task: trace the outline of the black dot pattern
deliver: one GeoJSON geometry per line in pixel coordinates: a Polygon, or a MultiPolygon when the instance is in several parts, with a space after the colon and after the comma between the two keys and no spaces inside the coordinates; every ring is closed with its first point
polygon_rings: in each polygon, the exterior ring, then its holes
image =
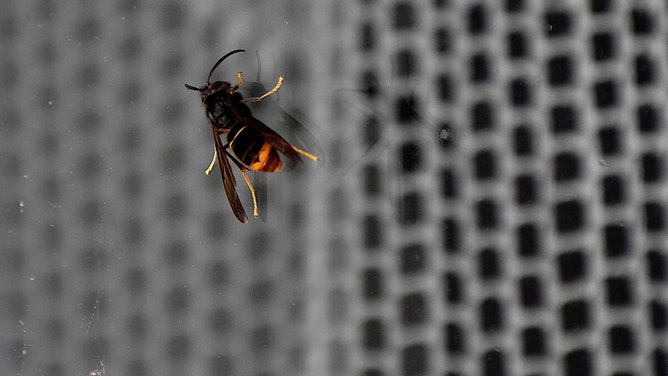
{"type": "MultiPolygon", "coordinates": [[[[664,290],[668,278],[664,176],[664,95],[656,92],[666,88],[661,68],[666,63],[665,38],[660,32],[666,5],[658,1],[628,6],[612,0],[591,0],[578,4],[538,4],[524,0],[496,2],[432,1],[431,8],[398,1],[385,6],[362,5],[370,13],[359,17],[360,43],[369,63],[381,57],[391,62],[391,70],[374,72],[375,90],[387,98],[385,105],[376,97],[364,102],[366,111],[374,113],[373,133],[366,133],[364,146],[390,153],[389,162],[368,160],[360,178],[368,204],[362,217],[362,248],[366,250],[361,271],[362,307],[375,313],[359,317],[361,364],[352,374],[449,375],[529,375],[662,374],[668,371],[665,340],[668,312],[664,290]],[[389,263],[382,252],[396,260],[389,263]],[[382,217],[390,210],[393,218],[382,217]]],[[[359,127],[368,127],[367,113],[360,116],[359,127]]]]}
{"type": "MultiPolygon", "coordinates": [[[[189,7],[178,1],[61,2],[8,0],[0,17],[0,84],[4,98],[0,107],[0,221],[3,236],[0,251],[0,375],[405,375],[667,375],[668,367],[668,259],[665,124],[668,54],[664,1],[587,0],[578,2],[430,0],[360,0],[297,2],[195,2],[189,7]],[[248,50],[222,63],[212,79],[236,82],[235,72],[243,71],[242,95],[265,93],[282,73],[287,77],[278,93],[251,107],[255,115],[297,146],[322,157],[299,168],[288,162],[278,174],[251,174],[263,217],[241,226],[232,215],[216,168],[209,178],[202,173],[212,155],[211,133],[197,94],[184,90],[183,83],[201,86],[213,61],[236,47],[248,50]]],[[[238,172],[235,184],[248,215],[251,195],[238,172]]]]}

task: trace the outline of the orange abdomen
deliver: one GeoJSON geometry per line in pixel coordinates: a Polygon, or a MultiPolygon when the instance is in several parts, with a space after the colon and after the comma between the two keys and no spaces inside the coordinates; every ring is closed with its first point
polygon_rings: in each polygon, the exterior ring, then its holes
{"type": "Polygon", "coordinates": [[[227,135],[227,138],[230,148],[240,161],[247,166],[252,169],[265,172],[272,172],[279,171],[283,164],[276,149],[250,128],[244,125],[244,126],[233,127],[227,135]]]}

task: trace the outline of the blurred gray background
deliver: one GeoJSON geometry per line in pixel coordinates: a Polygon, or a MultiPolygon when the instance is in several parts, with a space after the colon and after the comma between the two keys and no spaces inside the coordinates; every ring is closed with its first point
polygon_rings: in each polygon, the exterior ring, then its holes
{"type": "MultiPolygon", "coordinates": [[[[666,207],[667,6],[665,1],[409,0],[278,1],[242,0],[4,1],[0,24],[0,172],[1,176],[0,365],[1,375],[367,375],[668,375],[668,269],[666,207]],[[323,157],[273,174],[251,174],[262,196],[262,217],[240,225],[231,212],[217,171],[204,176],[214,145],[198,95],[182,84],[202,85],[212,64],[228,50],[246,48],[219,67],[215,78],[235,82],[235,71],[244,72],[243,95],[271,88],[282,73],[287,79],[278,93],[253,107],[259,117],[288,140],[323,157]],[[296,122],[281,120],[276,105],[294,115],[296,122]]],[[[249,191],[238,174],[238,190],[249,216],[252,210],[249,191]]]]}

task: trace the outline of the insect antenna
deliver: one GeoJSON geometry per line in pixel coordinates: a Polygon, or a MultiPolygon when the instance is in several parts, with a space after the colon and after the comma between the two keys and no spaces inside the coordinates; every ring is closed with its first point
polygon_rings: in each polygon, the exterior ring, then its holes
{"type": "Polygon", "coordinates": [[[245,52],[246,51],[242,49],[238,49],[229,52],[222,57],[215,63],[211,69],[207,78],[207,83],[210,83],[210,78],[215,70],[218,66],[224,60],[231,55],[237,53],[241,52],[245,52]]]}

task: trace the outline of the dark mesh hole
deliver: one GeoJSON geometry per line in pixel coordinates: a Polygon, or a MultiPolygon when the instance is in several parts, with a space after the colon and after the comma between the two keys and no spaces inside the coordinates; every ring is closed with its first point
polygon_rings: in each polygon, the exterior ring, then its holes
{"type": "Polygon", "coordinates": [[[638,106],[637,115],[637,125],[640,132],[644,133],[657,132],[659,127],[659,115],[655,107],[651,105],[646,104],[638,106]]]}
{"type": "Polygon", "coordinates": [[[400,149],[400,161],[401,169],[404,173],[408,173],[415,172],[421,167],[422,163],[422,155],[420,147],[416,143],[410,142],[402,145],[400,149]]]}
{"type": "Polygon", "coordinates": [[[369,147],[375,145],[381,137],[381,126],[376,117],[370,116],[365,119],[362,125],[362,130],[363,138],[365,146],[369,147]]]}
{"type": "Polygon", "coordinates": [[[140,267],[136,269],[132,269],[126,272],[125,280],[126,279],[125,285],[127,289],[131,294],[136,295],[140,294],[144,292],[147,285],[148,279],[146,275],[140,267]]]}
{"type": "Polygon", "coordinates": [[[654,153],[644,153],[641,159],[641,173],[643,182],[650,184],[651,183],[657,183],[662,180],[663,170],[663,166],[662,159],[654,153]]]}
{"type": "Polygon", "coordinates": [[[462,302],[463,298],[462,284],[457,274],[453,273],[446,273],[443,277],[443,290],[445,295],[444,300],[449,304],[457,304],[462,302]]]}
{"type": "Polygon", "coordinates": [[[627,255],[629,252],[629,241],[627,233],[627,229],[624,224],[618,223],[614,224],[605,225],[604,232],[604,240],[606,256],[609,258],[621,257],[627,255]]]}
{"type": "Polygon", "coordinates": [[[400,251],[400,268],[402,273],[407,274],[412,274],[422,272],[425,268],[427,262],[426,257],[426,250],[422,244],[411,244],[403,247],[400,251]]]}
{"type": "Polygon", "coordinates": [[[454,253],[460,250],[460,229],[456,219],[452,218],[445,218],[442,223],[442,240],[443,248],[448,252],[454,253]]]}
{"type": "Polygon", "coordinates": [[[385,331],[383,323],[378,319],[369,319],[363,323],[362,333],[362,339],[363,347],[368,350],[380,350],[384,348],[386,343],[385,336],[385,331]]]}
{"type": "Polygon", "coordinates": [[[185,21],[183,15],[187,13],[182,4],[174,1],[162,3],[162,8],[160,12],[160,18],[162,29],[167,32],[183,29],[183,25],[185,21]]]}
{"type": "Polygon", "coordinates": [[[392,13],[393,23],[393,27],[398,30],[405,30],[414,28],[416,24],[416,13],[412,2],[406,2],[402,1],[396,3],[393,8],[392,13]]]}
{"type": "Polygon", "coordinates": [[[518,227],[517,232],[517,237],[518,241],[517,248],[518,255],[522,257],[529,257],[538,255],[540,253],[539,238],[538,230],[536,225],[531,223],[522,224],[522,225],[518,227]]]}
{"type": "MultiPolygon", "coordinates": [[[[61,296],[63,292],[64,279],[61,273],[57,271],[53,271],[44,277],[44,292],[50,297],[55,298],[61,296]]],[[[92,313],[94,310],[95,302],[91,306],[87,307],[92,313]]],[[[90,299],[86,302],[90,304],[90,299]]],[[[93,302],[94,300],[97,298],[93,298],[93,302]]]]}
{"type": "Polygon", "coordinates": [[[603,202],[607,206],[612,206],[616,205],[623,204],[625,200],[624,185],[623,179],[615,175],[605,176],[602,181],[603,202]]]}
{"type": "Polygon", "coordinates": [[[83,178],[90,179],[96,179],[100,176],[101,172],[105,170],[104,163],[101,155],[91,153],[81,157],[77,163],[78,165],[77,174],[83,178]]]}
{"type": "Polygon", "coordinates": [[[612,6],[611,0],[590,0],[590,9],[592,13],[606,13],[610,11],[611,9],[611,4],[612,6]]]}
{"type": "Polygon", "coordinates": [[[657,376],[668,375],[668,352],[660,348],[656,348],[652,354],[652,363],[653,375],[657,376]]]}
{"type": "Polygon", "coordinates": [[[601,153],[604,156],[608,156],[618,154],[621,152],[620,134],[618,129],[615,127],[608,127],[602,128],[599,132],[599,141],[601,153]]]}
{"type": "Polygon", "coordinates": [[[450,199],[448,200],[456,199],[458,195],[457,188],[457,179],[454,170],[446,169],[441,172],[441,196],[445,199],[450,199]]]}
{"type": "Polygon", "coordinates": [[[483,301],[480,307],[480,326],[482,330],[486,333],[497,332],[502,328],[503,324],[503,320],[502,316],[503,312],[501,304],[497,300],[490,298],[483,301]]]}
{"type": "Polygon", "coordinates": [[[509,57],[513,59],[517,59],[527,57],[528,53],[528,42],[526,36],[523,32],[516,31],[510,33],[507,38],[508,49],[508,53],[509,57]]]}
{"type": "Polygon", "coordinates": [[[494,119],[493,121],[495,115],[492,107],[489,102],[477,102],[471,109],[471,124],[470,128],[476,131],[489,130],[494,129],[494,119]]]}
{"type": "MultiPolygon", "coordinates": [[[[360,376],[384,376],[384,374],[382,370],[372,368],[368,368],[363,370],[360,376]]],[[[364,0],[367,1],[371,1],[369,0],[364,0]]]]}
{"type": "Polygon", "coordinates": [[[645,35],[652,34],[654,30],[654,20],[651,14],[645,10],[636,8],[632,10],[631,15],[631,28],[634,33],[640,35],[645,35]]]}
{"type": "Polygon", "coordinates": [[[655,331],[665,331],[668,327],[668,311],[665,305],[660,301],[654,300],[650,302],[649,309],[649,320],[651,324],[651,328],[655,331]]]}
{"type": "Polygon", "coordinates": [[[446,54],[450,53],[452,48],[451,37],[448,29],[444,28],[438,28],[434,35],[434,46],[436,51],[440,54],[446,54]]]}
{"type": "Polygon", "coordinates": [[[483,354],[482,359],[482,375],[487,376],[505,376],[506,373],[505,370],[503,353],[498,349],[494,349],[483,354]]]}
{"type": "Polygon", "coordinates": [[[411,95],[398,98],[396,102],[396,117],[399,123],[408,123],[413,122],[418,119],[418,103],[415,97],[411,95]]]}
{"type": "Polygon", "coordinates": [[[561,11],[553,10],[546,13],[544,17],[544,23],[546,26],[546,33],[548,37],[557,37],[566,35],[571,32],[571,18],[569,14],[561,11]]]}
{"type": "Polygon", "coordinates": [[[624,277],[608,277],[605,281],[607,304],[612,307],[616,307],[629,306],[633,304],[632,298],[633,294],[631,288],[631,284],[629,280],[624,277]]]}
{"type": "Polygon", "coordinates": [[[522,342],[523,354],[527,357],[535,357],[544,356],[546,353],[546,338],[545,334],[540,327],[530,327],[522,331],[522,342]]]}
{"type": "Polygon", "coordinates": [[[447,353],[455,355],[464,353],[465,349],[465,336],[464,329],[456,323],[449,323],[444,326],[444,331],[443,335],[444,339],[444,346],[447,353]]]}
{"type": "Polygon", "coordinates": [[[360,27],[360,46],[361,50],[366,51],[373,50],[376,46],[376,39],[374,27],[372,23],[368,22],[364,22],[360,27]]]}
{"type": "Polygon", "coordinates": [[[479,257],[479,272],[481,279],[486,280],[495,279],[499,277],[501,273],[501,269],[500,264],[498,253],[493,249],[488,248],[481,251],[479,257]]]}
{"type": "Polygon", "coordinates": [[[642,86],[651,84],[656,81],[654,64],[650,57],[646,55],[640,55],[636,56],[635,63],[635,80],[637,86],[642,86]]]}
{"type": "Polygon", "coordinates": [[[181,193],[176,192],[172,194],[165,199],[162,212],[165,217],[175,220],[182,218],[187,214],[187,209],[188,209],[186,197],[181,193]]]}
{"type": "Polygon", "coordinates": [[[530,105],[532,96],[530,84],[526,80],[522,79],[517,79],[512,81],[510,85],[510,96],[512,105],[518,107],[522,107],[530,105]]]}
{"type": "Polygon", "coordinates": [[[412,225],[422,221],[422,218],[424,214],[423,207],[424,209],[422,196],[416,192],[411,192],[404,195],[400,200],[398,206],[398,220],[401,225],[412,225]]]}
{"type": "Polygon", "coordinates": [[[479,4],[477,4],[470,7],[468,13],[468,29],[469,33],[474,34],[478,34],[486,32],[486,26],[488,22],[486,12],[483,6],[479,4]]]}
{"type": "Polygon", "coordinates": [[[558,133],[576,131],[578,128],[578,123],[577,114],[576,110],[572,107],[567,105],[559,105],[552,108],[551,113],[551,125],[553,133],[558,133]]]}
{"type": "Polygon", "coordinates": [[[536,203],[537,199],[537,189],[535,181],[532,175],[521,175],[515,178],[515,202],[519,205],[532,205],[536,203]]]}
{"type": "Polygon", "coordinates": [[[362,85],[362,93],[368,98],[374,98],[378,95],[380,91],[380,87],[376,73],[372,70],[368,70],[363,72],[361,79],[362,85]]]}
{"type": "Polygon", "coordinates": [[[167,312],[171,314],[182,314],[186,312],[190,305],[190,294],[186,288],[182,286],[178,286],[180,287],[175,287],[170,290],[165,297],[165,304],[167,312]]]}
{"type": "MultiPolygon", "coordinates": [[[[49,362],[43,366],[44,368],[44,374],[51,376],[66,376],[66,368],[64,364],[57,362],[49,362]]],[[[98,359],[102,359],[101,357],[98,359]]]]}
{"type": "Polygon", "coordinates": [[[656,232],[663,231],[665,227],[664,211],[662,205],[659,203],[655,203],[649,202],[644,205],[645,219],[645,227],[648,232],[656,232]]]}
{"type": "Polygon", "coordinates": [[[486,180],[495,178],[496,166],[496,158],[493,152],[489,150],[483,150],[475,154],[474,159],[474,167],[475,175],[478,180],[486,180]]]}
{"type": "Polygon", "coordinates": [[[592,357],[589,351],[585,349],[579,349],[566,353],[564,358],[563,375],[570,375],[587,376],[592,375],[592,357]]]}
{"type": "Polygon", "coordinates": [[[484,199],[479,201],[476,207],[476,220],[478,228],[483,230],[496,228],[498,225],[498,217],[496,205],[494,201],[490,199],[484,199]]]}
{"type": "Polygon", "coordinates": [[[378,166],[374,165],[369,165],[364,168],[363,179],[364,177],[364,190],[367,195],[373,196],[377,195],[381,193],[381,183],[380,172],[378,166]]]}
{"type": "Polygon", "coordinates": [[[587,264],[584,251],[582,250],[575,250],[571,251],[565,252],[558,256],[557,262],[560,280],[563,283],[569,283],[584,279],[587,272],[587,264]]]}
{"type": "Polygon", "coordinates": [[[525,0],[506,0],[505,3],[505,10],[508,12],[519,12],[525,9],[525,0]]]}
{"type": "Polygon", "coordinates": [[[378,248],[381,244],[382,240],[382,227],[380,219],[375,215],[367,215],[364,219],[362,227],[363,229],[363,242],[364,246],[368,249],[374,249],[378,248]]]}
{"type": "Polygon", "coordinates": [[[208,320],[208,328],[218,335],[229,333],[235,327],[232,313],[223,309],[216,309],[209,313],[208,320]]]}
{"type": "Polygon", "coordinates": [[[438,96],[441,101],[446,102],[452,102],[455,96],[454,89],[455,91],[454,85],[449,74],[441,74],[437,77],[437,81],[436,83],[438,92],[438,96]]]}
{"type": "Polygon", "coordinates": [[[138,313],[134,313],[128,317],[126,325],[127,333],[132,339],[137,340],[142,340],[147,337],[149,324],[148,321],[144,315],[138,313]]]}
{"type": "Polygon", "coordinates": [[[615,50],[614,37],[611,33],[595,33],[592,38],[593,58],[597,61],[601,61],[608,60],[614,58],[615,54],[615,50]]]}
{"type": "Polygon", "coordinates": [[[576,300],[564,304],[561,309],[561,313],[562,329],[566,332],[583,332],[587,330],[590,325],[590,311],[587,302],[583,300],[576,300]]]}
{"type": "Polygon", "coordinates": [[[561,182],[574,180],[579,178],[581,169],[579,160],[578,156],[569,152],[564,152],[556,155],[554,162],[554,180],[557,182],[561,182]]]}
{"type": "Polygon", "coordinates": [[[406,347],[402,351],[402,370],[404,376],[418,376],[427,374],[428,366],[428,354],[426,346],[421,344],[417,344],[406,347]]]}
{"type": "Polygon", "coordinates": [[[406,326],[416,325],[423,323],[428,319],[427,314],[427,301],[423,295],[419,293],[414,293],[403,296],[400,301],[401,319],[402,324],[406,326]]]}
{"type": "Polygon", "coordinates": [[[535,276],[526,276],[519,280],[519,293],[521,304],[526,308],[535,308],[543,304],[543,300],[541,292],[542,288],[542,284],[539,278],[535,276]]]}
{"type": "Polygon", "coordinates": [[[533,136],[529,126],[523,125],[516,127],[513,133],[513,145],[515,154],[519,156],[529,156],[534,153],[533,140],[533,136]]]}
{"type": "Polygon", "coordinates": [[[608,81],[600,82],[595,84],[594,87],[595,102],[597,107],[602,109],[612,107],[617,105],[618,99],[617,91],[617,87],[614,81],[608,81]]]}
{"type": "MultiPolygon", "coordinates": [[[[235,373],[234,362],[233,357],[229,355],[223,354],[218,354],[211,357],[209,361],[209,369],[211,375],[230,375],[235,373]]],[[[143,372],[139,375],[146,375],[148,372],[143,372]]]]}
{"type": "Polygon", "coordinates": [[[666,257],[664,252],[660,250],[652,249],[647,252],[647,265],[648,275],[651,281],[656,282],[660,282],[668,280],[668,258],[666,257]]]}
{"type": "Polygon", "coordinates": [[[396,56],[396,63],[397,73],[399,77],[409,77],[415,75],[418,69],[417,64],[417,60],[415,54],[408,50],[404,50],[399,52],[396,56]]]}
{"type": "Polygon", "coordinates": [[[254,328],[250,332],[250,338],[251,348],[255,354],[262,353],[267,353],[274,345],[275,340],[275,336],[274,331],[272,327],[268,325],[261,325],[260,327],[254,328]]]}
{"type": "Polygon", "coordinates": [[[635,341],[633,333],[629,327],[623,326],[613,326],[609,331],[609,349],[611,353],[616,354],[630,354],[635,352],[635,341]]]}
{"type": "Polygon", "coordinates": [[[556,87],[568,85],[573,81],[573,68],[572,63],[570,57],[566,56],[556,56],[549,59],[547,69],[548,81],[550,85],[556,87]]]}
{"type": "Polygon", "coordinates": [[[378,299],[384,296],[383,284],[384,286],[383,276],[380,270],[371,268],[364,271],[362,278],[362,290],[364,298],[370,300],[378,299]]]}
{"type": "Polygon", "coordinates": [[[209,213],[206,220],[206,232],[209,237],[213,239],[221,239],[225,236],[225,231],[221,230],[225,228],[225,224],[229,217],[228,217],[227,213],[223,213],[222,211],[214,211],[216,212],[209,213]]]}
{"type": "Polygon", "coordinates": [[[267,279],[263,277],[259,277],[259,280],[254,281],[249,284],[246,295],[249,303],[256,305],[269,304],[272,298],[275,294],[275,283],[273,280],[267,279]]]}
{"type": "Polygon", "coordinates": [[[222,288],[224,286],[229,282],[230,269],[226,262],[222,261],[215,261],[210,264],[208,271],[208,279],[211,286],[216,289],[222,288]]]}
{"type": "Polygon", "coordinates": [[[555,206],[555,219],[557,231],[562,233],[566,233],[581,230],[584,226],[585,222],[584,215],[585,208],[581,202],[573,200],[561,202],[555,206]]]}
{"type": "Polygon", "coordinates": [[[487,56],[481,53],[479,53],[472,56],[470,64],[470,80],[474,83],[480,83],[489,81],[490,77],[490,70],[491,68],[487,56]]]}

